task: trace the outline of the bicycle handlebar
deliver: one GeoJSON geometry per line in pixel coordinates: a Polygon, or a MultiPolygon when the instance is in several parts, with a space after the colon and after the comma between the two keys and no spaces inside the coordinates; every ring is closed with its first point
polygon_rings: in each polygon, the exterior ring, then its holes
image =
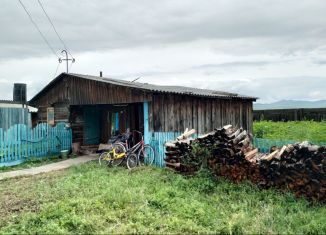
{"type": "Polygon", "coordinates": [[[140,135],[143,140],[143,133],[137,130],[133,130],[132,132],[136,132],[136,133],[140,134],[140,135]]]}

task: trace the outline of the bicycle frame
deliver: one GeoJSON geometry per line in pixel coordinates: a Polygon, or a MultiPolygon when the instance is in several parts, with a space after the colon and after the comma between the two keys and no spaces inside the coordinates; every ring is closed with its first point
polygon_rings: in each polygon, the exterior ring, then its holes
{"type": "Polygon", "coordinates": [[[141,132],[137,131],[134,131],[141,135],[141,139],[137,144],[130,148],[128,148],[128,144],[127,140],[124,144],[124,142],[119,142],[122,143],[125,147],[126,145],[127,150],[125,153],[121,153],[121,154],[116,153],[115,148],[108,152],[107,157],[109,157],[108,161],[109,160],[111,160],[124,158],[130,154],[133,153],[137,154],[144,149],[144,145],[145,145],[143,136],[141,132]],[[113,156],[113,159],[111,159],[112,157],[110,156],[113,156]]]}
{"type": "Polygon", "coordinates": [[[134,132],[136,132],[140,134],[141,136],[141,140],[135,145],[131,148],[127,150],[127,153],[134,153],[138,154],[140,151],[144,149],[144,145],[145,145],[144,141],[143,134],[139,131],[134,130],[134,132]]]}
{"type": "Polygon", "coordinates": [[[104,159],[105,160],[111,160],[123,158],[127,155],[126,154],[125,152],[120,154],[116,153],[115,148],[114,148],[110,151],[109,151],[104,159]],[[113,154],[113,159],[111,159],[111,154],[113,154]]]}

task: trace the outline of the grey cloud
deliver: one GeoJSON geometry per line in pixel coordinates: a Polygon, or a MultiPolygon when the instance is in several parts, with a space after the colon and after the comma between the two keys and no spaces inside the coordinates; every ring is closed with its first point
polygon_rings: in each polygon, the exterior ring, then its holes
{"type": "MultiPolygon", "coordinates": [[[[259,44],[268,41],[261,50],[272,51],[277,49],[284,51],[309,50],[317,47],[324,39],[326,35],[325,29],[326,21],[324,14],[326,7],[325,1],[270,1],[264,0],[246,1],[236,0],[232,1],[210,0],[200,2],[195,0],[167,0],[163,1],[141,0],[81,1],[77,0],[65,1],[49,1],[43,0],[43,4],[70,48],[75,52],[89,51],[138,46],[144,45],[148,46],[160,44],[173,43],[205,39],[224,40],[238,40],[242,45],[259,44]]],[[[31,24],[17,1],[3,0],[0,11],[2,35],[0,39],[1,58],[38,56],[51,53],[31,24]]],[[[63,48],[60,44],[43,14],[36,1],[25,1],[24,3],[58,52],[63,48]]]]}
{"type": "Polygon", "coordinates": [[[326,65],[326,60],[317,60],[313,61],[315,64],[322,65],[326,65]]]}
{"type": "MultiPolygon", "coordinates": [[[[299,1],[293,0],[253,0],[249,1],[237,0],[177,0],[154,1],[150,0],[82,0],[58,1],[42,0],[45,8],[51,17],[68,46],[77,59],[73,72],[95,74],[102,69],[111,77],[127,79],[141,76],[144,82],[175,84],[217,89],[257,96],[264,101],[272,101],[280,99],[325,99],[325,84],[326,18],[326,1],[322,0],[299,1]]],[[[11,98],[12,82],[28,82],[29,98],[52,79],[57,62],[33,26],[17,1],[9,0],[2,0],[0,11],[0,88],[1,98],[11,98]]],[[[30,11],[42,30],[58,53],[63,49],[60,43],[35,0],[22,0],[30,11]]]]}
{"type": "Polygon", "coordinates": [[[295,77],[270,77],[256,78],[245,80],[236,80],[232,82],[232,86],[227,82],[220,82],[217,84],[220,89],[221,86],[226,89],[228,88],[234,92],[238,92],[259,97],[263,102],[267,101],[271,102],[284,99],[291,100],[291,99],[308,100],[326,99],[326,94],[324,91],[326,87],[326,77],[308,76],[299,76],[295,77]]]}
{"type": "Polygon", "coordinates": [[[234,62],[223,63],[215,64],[205,64],[197,66],[194,66],[193,69],[206,69],[217,68],[234,67],[240,67],[245,66],[245,67],[249,66],[253,66],[255,67],[259,66],[263,66],[275,63],[276,62],[268,61],[236,61],[234,62]]]}

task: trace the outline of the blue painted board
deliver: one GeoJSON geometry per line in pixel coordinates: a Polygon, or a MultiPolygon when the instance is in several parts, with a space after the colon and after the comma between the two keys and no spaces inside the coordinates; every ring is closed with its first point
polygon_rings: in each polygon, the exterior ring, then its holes
{"type": "Polygon", "coordinates": [[[93,144],[99,144],[100,142],[100,111],[95,107],[85,107],[84,112],[84,144],[92,145],[93,144]]]}

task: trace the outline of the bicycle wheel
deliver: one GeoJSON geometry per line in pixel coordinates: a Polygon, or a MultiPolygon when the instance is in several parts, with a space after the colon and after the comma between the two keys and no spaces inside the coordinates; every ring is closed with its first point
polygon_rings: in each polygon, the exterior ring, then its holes
{"type": "Polygon", "coordinates": [[[142,165],[152,165],[155,159],[155,152],[153,148],[149,145],[145,145],[143,149],[140,150],[138,154],[139,164],[142,165]]]}
{"type": "MultiPolygon", "coordinates": [[[[114,142],[113,147],[115,150],[116,154],[126,153],[124,152],[126,152],[126,150],[125,146],[121,143],[115,143],[114,142]]],[[[114,158],[111,163],[112,166],[119,166],[124,160],[124,158],[114,158]]]]}
{"type": "Polygon", "coordinates": [[[138,163],[138,158],[136,154],[134,153],[132,153],[128,155],[127,160],[127,165],[128,169],[132,169],[136,167],[137,167],[138,163]]]}
{"type": "Polygon", "coordinates": [[[106,152],[102,152],[99,157],[98,162],[99,160],[99,165],[106,165],[106,166],[110,165],[112,160],[110,158],[108,155],[110,153],[106,152]]]}

